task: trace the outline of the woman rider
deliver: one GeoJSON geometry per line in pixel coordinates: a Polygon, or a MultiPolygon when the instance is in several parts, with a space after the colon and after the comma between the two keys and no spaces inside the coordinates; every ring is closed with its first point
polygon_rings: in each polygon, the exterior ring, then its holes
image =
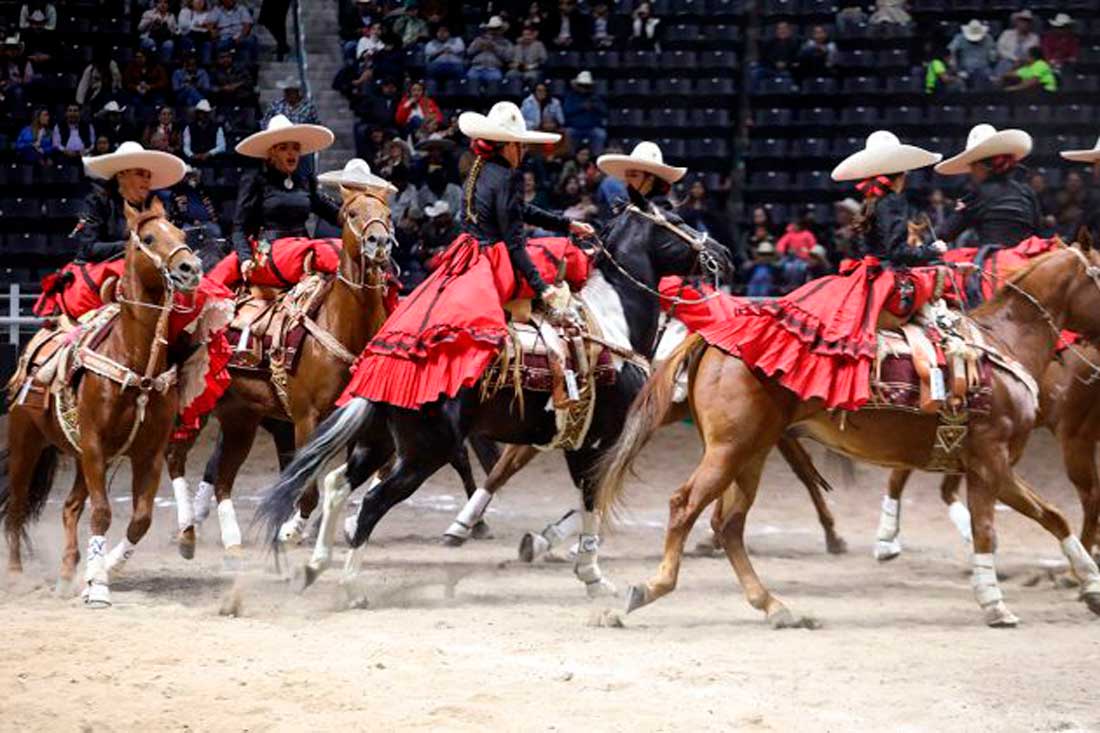
{"type": "Polygon", "coordinates": [[[305,225],[311,212],[334,226],[338,224],[340,205],[319,193],[316,177],[299,170],[301,156],[326,149],[335,139],[331,130],[319,125],[291,123],[284,115],[275,115],[264,130],[253,134],[237,144],[236,151],[243,156],[265,159],[261,167],[245,176],[238,194],[232,241],[234,251],[210,271],[209,277],[232,289],[244,280],[257,285],[289,289],[302,279],[307,254],[314,254],[314,270],[330,273],[337,270],[339,240],[310,239],[305,225]]]}
{"type": "Polygon", "coordinates": [[[818,278],[773,302],[742,305],[740,317],[717,321],[699,331],[708,342],[739,356],[743,361],[777,380],[804,400],[819,398],[830,408],[857,409],[870,397],[870,370],[876,354],[876,324],[883,309],[905,317],[931,297],[936,274],[933,268],[905,269],[937,259],[944,249],[942,244],[910,246],[907,226],[911,213],[904,195],[907,172],[939,162],[942,156],[901,142],[893,133],[878,130],[868,137],[865,148],[842,161],[831,173],[835,181],[854,181],[865,199],[857,223],[865,257],[849,263],[839,275],[818,278]]]}
{"type": "Polygon", "coordinates": [[[115,152],[84,160],[85,171],[94,180],[91,191],[84,200],[77,223],[71,235],[77,248],[75,260],[42,281],[43,292],[33,309],[40,318],[64,315],[73,320],[102,305],[101,290],[108,278],[121,276],[124,267],[123,256],[130,233],[124,210],[125,203],[138,211],[146,211],[155,197],[152,191],[172,187],[183,178],[186,166],[182,160],[168,153],[143,149],[140,143],[129,141],[121,144],[115,152]]]}
{"type": "Polygon", "coordinates": [[[399,305],[360,357],[351,380],[339,403],[358,397],[410,409],[457,394],[460,389],[474,385],[505,343],[507,331],[503,305],[513,299],[536,297],[553,313],[568,306],[569,286],[548,283],[554,272],[541,273],[528,251],[522,229],[525,222],[552,231],[591,237],[593,227],[523,203],[520,166],[526,144],[555,142],[560,135],[527,130],[519,109],[511,102],[497,102],[487,115],[467,111],[459,117],[459,128],[470,140],[475,159],[464,188],[462,232],[440,257],[440,266],[399,305]]]}

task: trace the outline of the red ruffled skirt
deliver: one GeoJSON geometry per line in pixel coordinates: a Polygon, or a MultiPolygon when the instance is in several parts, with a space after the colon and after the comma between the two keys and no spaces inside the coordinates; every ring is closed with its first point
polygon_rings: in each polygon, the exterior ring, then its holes
{"type": "Polygon", "coordinates": [[[850,263],[843,274],[816,279],[782,298],[766,303],[742,302],[733,317],[713,322],[700,329],[699,333],[708,343],[740,358],[753,368],[772,378],[804,400],[822,399],[827,407],[856,410],[870,398],[870,372],[876,353],[876,323],[882,309],[898,312],[896,287],[904,277],[914,288],[904,310],[911,313],[931,297],[935,282],[935,268],[921,268],[900,272],[881,266],[874,257],[850,263]]]}
{"type": "Polygon", "coordinates": [[[229,386],[231,378],[227,367],[233,352],[226,336],[226,329],[232,320],[235,308],[233,293],[225,287],[204,276],[198,288],[190,294],[177,293],[174,300],[176,307],[169,316],[168,339],[171,344],[185,344],[193,348],[179,370],[181,395],[177,425],[172,437],[173,441],[190,439],[201,427],[202,418],[211,411],[229,386]]]}
{"type": "MultiPolygon", "coordinates": [[[[456,395],[461,388],[473,386],[500,351],[507,335],[503,303],[535,295],[524,280],[515,274],[504,242],[482,248],[472,236],[461,234],[439,257],[439,267],[396,308],[353,366],[353,376],[337,404],[342,405],[355,396],[408,409],[456,395]]],[[[566,279],[573,287],[581,286],[589,271],[589,258],[566,238],[542,238],[529,241],[528,249],[544,280],[554,282],[564,261],[566,279]]]]}
{"type": "MultiPolygon", "coordinates": [[[[304,276],[307,256],[313,254],[312,270],[324,273],[333,273],[337,271],[342,243],[340,239],[313,239],[302,237],[289,237],[273,240],[268,261],[261,267],[253,268],[250,278],[250,284],[268,287],[289,288],[301,281],[304,276]]],[[[238,256],[234,251],[222,259],[207,275],[210,279],[234,290],[241,282],[238,256]]]]}

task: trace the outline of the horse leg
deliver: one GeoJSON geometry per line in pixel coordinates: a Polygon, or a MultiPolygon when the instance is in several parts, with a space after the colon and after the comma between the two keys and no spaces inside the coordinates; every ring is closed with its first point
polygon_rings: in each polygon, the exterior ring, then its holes
{"type": "MultiPolygon", "coordinates": [[[[273,425],[265,424],[276,443],[280,462],[280,470],[285,467],[284,460],[288,463],[293,456],[297,445],[306,444],[319,422],[317,415],[309,414],[296,421],[293,425],[284,422],[277,428],[273,425]]],[[[301,544],[304,539],[304,533],[309,523],[309,519],[319,500],[317,483],[310,483],[299,498],[297,508],[293,515],[281,526],[278,537],[279,541],[284,544],[301,544]]]]}
{"type": "Polygon", "coordinates": [[[1034,520],[1059,540],[1062,550],[1070,564],[1071,571],[1081,584],[1081,598],[1092,612],[1100,615],[1100,570],[1078,537],[1072,534],[1070,526],[1062,513],[1039,495],[1021,478],[1014,474],[1011,482],[1005,484],[999,497],[1003,502],[1022,514],[1034,520]]]}
{"type": "Polygon", "coordinates": [[[223,445],[214,487],[222,543],[225,554],[225,561],[230,565],[235,565],[241,556],[242,534],[237,521],[235,510],[231,497],[232,488],[236,477],[251,449],[260,420],[252,414],[242,411],[222,418],[223,434],[223,445]]]}
{"type": "Polygon", "coordinates": [[[835,531],[835,519],[825,499],[823,487],[827,489],[823,479],[817,471],[809,454],[795,438],[785,436],[780,439],[777,447],[785,460],[804,485],[808,492],[825,535],[827,550],[830,554],[845,554],[848,548],[845,540],[835,531]]]}
{"type": "Polygon", "coordinates": [[[109,579],[106,563],[106,535],[110,526],[112,513],[106,486],[106,463],[99,443],[82,444],[80,463],[89,497],[90,507],[90,531],[85,569],[85,585],[82,595],[86,607],[97,609],[110,607],[109,579]]]}
{"type": "Polygon", "coordinates": [[[443,544],[449,546],[461,546],[469,538],[484,539],[491,538],[491,532],[483,517],[494,493],[484,488],[477,487],[473,474],[466,445],[461,444],[451,462],[462,481],[468,500],[444,533],[443,544]]]}
{"type": "Polygon", "coordinates": [[[887,494],[883,497],[875,546],[873,552],[874,558],[880,562],[884,562],[894,559],[900,555],[902,549],[898,536],[900,532],[900,501],[905,486],[913,471],[906,469],[894,469],[890,475],[887,494]]]}
{"type": "Polygon", "coordinates": [[[963,478],[962,474],[945,474],[942,479],[940,488],[942,501],[948,506],[948,517],[957,530],[968,548],[972,545],[973,540],[972,536],[970,515],[966,507],[959,498],[959,489],[963,478]]]}
{"type": "Polygon", "coordinates": [[[219,426],[214,448],[205,465],[202,478],[195,492],[194,505],[194,519],[196,527],[201,525],[209,516],[214,503],[215,485],[223,451],[224,443],[222,432],[219,426]]]}
{"type": "Polygon", "coordinates": [[[0,503],[0,507],[5,515],[5,526],[9,551],[8,572],[14,574],[21,574],[23,570],[21,554],[21,545],[31,503],[32,484],[36,465],[46,449],[45,439],[34,426],[30,419],[19,417],[21,411],[16,411],[9,420],[8,433],[7,477],[0,476],[0,482],[6,482],[7,486],[2,488],[7,495],[5,503],[0,503]]]}
{"type": "Polygon", "coordinates": [[[574,565],[574,574],[585,586],[588,597],[593,598],[605,595],[614,595],[616,591],[615,585],[602,574],[598,562],[600,515],[595,511],[598,482],[593,478],[598,470],[596,464],[601,451],[583,450],[566,452],[566,458],[574,484],[581,489],[581,527],[576,558],[574,565]]]}
{"type": "MultiPolygon", "coordinates": [[[[987,624],[992,627],[1015,627],[1020,621],[1005,605],[996,575],[994,560],[995,537],[994,520],[998,487],[1008,487],[1014,480],[1004,446],[992,448],[991,454],[983,461],[971,460],[967,470],[967,501],[972,523],[973,545],[971,585],[987,624]]],[[[972,436],[973,443],[979,442],[972,436]]]]}
{"type": "Polygon", "coordinates": [[[1096,446],[1094,441],[1073,436],[1063,435],[1061,441],[1062,454],[1068,477],[1074,485],[1079,495],[1083,512],[1083,521],[1080,538],[1085,548],[1091,551],[1095,557],[1100,558],[1100,539],[1097,535],[1097,516],[1100,511],[1100,477],[1098,477],[1095,455],[1096,446]]]}
{"type": "MultiPolygon", "coordinates": [[[[186,462],[192,442],[171,443],[167,450],[167,465],[177,509],[178,539],[178,550],[183,559],[193,559],[196,543],[196,528],[202,521],[208,512],[208,496],[204,502],[200,497],[203,492],[201,483],[198,492],[192,494],[186,475],[186,462]],[[201,510],[202,518],[198,517],[201,510]]],[[[215,450],[216,454],[220,446],[221,435],[219,434],[215,450]]]]}
{"type": "Polygon", "coordinates": [[[133,512],[125,535],[106,557],[106,568],[110,579],[114,580],[119,576],[132,556],[138,543],[145,535],[151,525],[155,498],[164,460],[163,451],[155,450],[149,454],[131,458],[133,512]]]}
{"type": "MultiPolygon", "coordinates": [[[[558,519],[548,524],[539,532],[528,532],[523,535],[518,550],[518,556],[521,561],[529,563],[544,555],[569,537],[580,532],[582,525],[581,516],[576,509],[570,509],[558,519]]],[[[538,449],[532,446],[512,445],[507,447],[486,482],[486,489],[494,495],[513,476],[525,467],[539,453],[538,449]]]]}
{"type": "Polygon", "coordinates": [[[65,544],[56,591],[60,595],[66,593],[71,586],[80,560],[80,555],[78,537],[78,525],[88,494],[82,470],[78,464],[72,488],[64,504],[62,512],[62,519],[65,537],[65,544]]]}

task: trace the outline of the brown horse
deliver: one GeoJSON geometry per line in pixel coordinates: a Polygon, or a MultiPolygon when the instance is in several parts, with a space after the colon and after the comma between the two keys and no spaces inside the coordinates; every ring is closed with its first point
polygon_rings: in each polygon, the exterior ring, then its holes
{"type": "MultiPolygon", "coordinates": [[[[775,628],[801,624],[757,576],[745,549],[744,529],[769,451],[792,425],[836,451],[880,465],[915,468],[927,466],[938,421],[936,416],[884,410],[860,410],[836,417],[819,400],[803,401],[776,381],[751,370],[745,363],[696,337],[686,342],[651,380],[635,402],[623,434],[606,463],[600,490],[600,508],[609,512],[622,494],[628,469],[663,418],[672,399],[675,377],[680,368],[688,367],[690,409],[704,443],[704,456],[695,471],[671,498],[663,560],[656,576],[645,584],[630,588],[627,612],[652,602],[675,589],[686,537],[705,506],[718,502],[711,521],[751,606],[764,611],[775,628]]],[[[999,368],[994,371],[990,414],[972,415],[961,455],[966,471],[974,544],[972,585],[988,625],[1011,626],[1018,622],[1003,601],[994,568],[994,505],[998,499],[1041,524],[1058,539],[1083,587],[1082,597],[1093,612],[1100,614],[1100,571],[1058,510],[1033,491],[1012,469],[1037,421],[1038,405],[1027,379],[1038,380],[1054,354],[1059,329],[1068,328],[1094,338],[1100,335],[1100,256],[1073,245],[1042,256],[1015,276],[997,296],[973,312],[973,320],[996,349],[1015,359],[1024,376],[999,368]]]]}
{"type": "MultiPolygon", "coordinates": [[[[1059,442],[1067,475],[1077,490],[1082,505],[1083,521],[1080,536],[1081,542],[1096,558],[1100,558],[1100,538],[1097,534],[1098,516],[1100,512],[1100,477],[1097,470],[1096,450],[1100,435],[1100,349],[1091,344],[1082,344],[1061,352],[1047,367],[1040,383],[1040,424],[1048,428],[1059,442]]],[[[890,477],[887,497],[891,511],[884,510],[880,523],[876,557],[881,560],[893,559],[901,553],[898,535],[900,531],[899,504],[905,485],[913,471],[895,468],[890,477]]],[[[941,481],[942,500],[952,509],[952,520],[959,516],[961,475],[947,475],[941,481]]],[[[969,541],[969,524],[962,536],[969,541]]]]}
{"type": "MultiPolygon", "coordinates": [[[[87,498],[91,503],[91,515],[84,595],[88,607],[110,606],[108,579],[121,568],[151,524],[154,499],[178,405],[175,367],[169,367],[166,335],[175,292],[192,292],[200,282],[202,265],[186,245],[184,234],[167,220],[158,200],[148,212],[138,213],[126,205],[126,215],[131,234],[125,250],[125,268],[118,290],[118,315],[104,341],[99,346],[84,345],[75,356],[85,365],[74,392],[79,436],[57,419],[58,411],[41,405],[32,407],[17,398],[12,406],[8,428],[7,470],[0,479],[0,512],[5,513],[10,572],[21,573],[21,540],[28,520],[37,517],[46,503],[59,451],[74,455],[78,464],[74,486],[64,506],[63,518],[67,539],[60,575],[63,583],[72,580],[80,557],[77,545],[77,524],[87,498]],[[124,539],[107,555],[105,544],[112,513],[107,493],[107,470],[113,459],[128,456],[132,469],[133,513],[124,539]]],[[[62,398],[60,390],[49,397],[51,402],[62,398]]]]}
{"type": "MultiPolygon", "coordinates": [[[[232,382],[214,412],[221,425],[220,454],[213,488],[224,547],[229,555],[239,554],[242,538],[230,496],[237,473],[250,451],[259,424],[267,418],[293,422],[295,443],[302,444],[313,432],[317,424],[330,412],[349,379],[352,362],[387,317],[385,299],[390,283],[390,251],[394,240],[385,193],[366,189],[342,188],[342,244],[338,269],[301,346],[296,370],[286,378],[287,410],[268,375],[231,368],[232,382]]],[[[185,558],[193,557],[195,545],[195,514],[202,518],[210,497],[200,495],[201,505],[192,511],[192,499],[183,475],[190,444],[174,444],[169,451],[169,467],[176,493],[180,531],[178,548],[185,558]]],[[[314,486],[303,495],[302,508],[304,517],[316,506],[317,494],[314,486]]]]}

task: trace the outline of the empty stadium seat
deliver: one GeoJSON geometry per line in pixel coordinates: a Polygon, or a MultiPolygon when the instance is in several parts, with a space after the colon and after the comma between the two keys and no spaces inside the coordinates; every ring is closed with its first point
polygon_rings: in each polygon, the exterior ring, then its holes
{"type": "Polygon", "coordinates": [[[750,157],[781,157],[786,155],[788,147],[788,141],[781,138],[769,138],[759,139],[751,140],[749,151],[750,157]]]}

